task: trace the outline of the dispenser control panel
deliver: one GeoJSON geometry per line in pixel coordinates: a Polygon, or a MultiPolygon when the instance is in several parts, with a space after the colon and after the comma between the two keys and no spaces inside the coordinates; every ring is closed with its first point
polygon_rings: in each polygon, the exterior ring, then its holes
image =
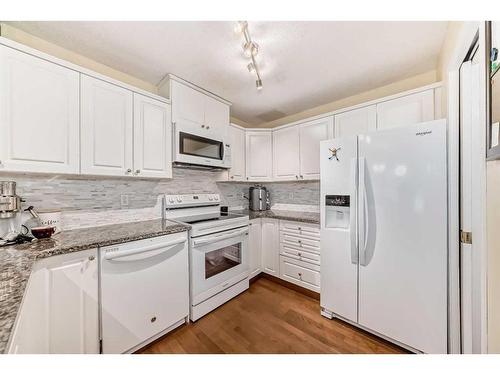
{"type": "Polygon", "coordinates": [[[326,195],[325,198],[325,206],[329,206],[350,207],[350,196],[348,195],[326,195]]]}

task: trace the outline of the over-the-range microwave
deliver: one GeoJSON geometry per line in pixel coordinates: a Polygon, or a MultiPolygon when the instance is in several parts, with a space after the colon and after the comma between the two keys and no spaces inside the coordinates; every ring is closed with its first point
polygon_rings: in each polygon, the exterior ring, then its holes
{"type": "Polygon", "coordinates": [[[231,148],[229,143],[226,138],[228,136],[221,135],[214,131],[209,132],[204,127],[202,128],[197,125],[174,123],[174,153],[173,158],[175,163],[186,164],[219,168],[231,168],[231,148]]]}

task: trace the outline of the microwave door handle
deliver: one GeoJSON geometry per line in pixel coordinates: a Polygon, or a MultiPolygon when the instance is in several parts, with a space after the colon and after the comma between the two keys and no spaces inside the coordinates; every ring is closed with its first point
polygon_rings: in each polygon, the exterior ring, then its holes
{"type": "Polygon", "coordinates": [[[211,236],[211,237],[203,239],[196,239],[192,242],[194,246],[207,244],[222,240],[223,240],[239,236],[247,232],[248,230],[246,227],[245,229],[234,232],[224,235],[211,236]]]}

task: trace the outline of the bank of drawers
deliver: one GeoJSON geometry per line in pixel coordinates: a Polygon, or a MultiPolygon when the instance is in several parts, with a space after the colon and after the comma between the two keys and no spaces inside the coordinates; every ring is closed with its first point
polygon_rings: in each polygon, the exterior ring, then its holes
{"type": "Polygon", "coordinates": [[[319,225],[285,221],[280,220],[280,277],[285,280],[317,292],[320,290],[320,234],[319,225]]]}

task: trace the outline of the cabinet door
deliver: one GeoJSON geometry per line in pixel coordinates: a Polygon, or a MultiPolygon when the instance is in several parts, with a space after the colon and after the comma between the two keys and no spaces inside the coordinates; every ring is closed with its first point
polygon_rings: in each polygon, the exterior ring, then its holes
{"type": "Polygon", "coordinates": [[[274,180],[295,180],[299,179],[299,126],[291,126],[281,129],[273,131],[273,176],[274,180]]]}
{"type": "Polygon", "coordinates": [[[357,135],[377,130],[377,118],[376,105],[372,105],[365,107],[345,112],[344,112],[334,116],[335,126],[335,138],[357,135]]]}
{"type": "Polygon", "coordinates": [[[262,218],[262,271],[269,274],[274,276],[279,277],[279,221],[275,219],[262,218]]]}
{"type": "Polygon", "coordinates": [[[271,131],[250,131],[246,133],[246,170],[247,180],[252,181],[267,181],[272,179],[272,135],[271,131]]]}
{"type": "Polygon", "coordinates": [[[434,120],[434,94],[433,89],[391,100],[377,104],[377,130],[385,129],[414,124],[416,123],[434,120]]]}
{"type": "Polygon", "coordinates": [[[245,180],[246,176],[245,169],[245,131],[242,129],[233,126],[229,126],[229,134],[231,153],[231,168],[229,171],[229,180],[234,181],[241,181],[245,180]]]}
{"type": "Polygon", "coordinates": [[[172,120],[175,124],[179,122],[204,125],[205,119],[205,95],[196,90],[189,87],[181,83],[171,80],[171,87],[172,115],[172,120]]]}
{"type": "Polygon", "coordinates": [[[138,94],[134,94],[134,150],[133,154],[134,174],[138,176],[147,177],[172,178],[172,146],[171,113],[169,105],[145,96],[138,94]]]}
{"type": "Polygon", "coordinates": [[[16,353],[51,354],[84,353],[95,354],[99,353],[98,294],[98,277],[97,250],[93,249],[69,254],[50,257],[37,262],[30,277],[27,290],[24,297],[19,317],[15,327],[9,352],[16,353]]]}
{"type": "Polygon", "coordinates": [[[312,121],[299,125],[300,137],[300,171],[299,178],[302,180],[320,179],[320,142],[327,139],[332,135],[331,131],[333,128],[333,116],[321,119],[312,121]]]}
{"type": "Polygon", "coordinates": [[[79,173],[79,74],[74,71],[4,46],[0,47],[0,171],[71,173],[79,173]]]}
{"type": "Polygon", "coordinates": [[[132,174],[132,131],[133,92],[97,79],[82,75],[81,81],[81,174],[112,175],[122,176],[132,174]]]}
{"type": "Polygon", "coordinates": [[[221,137],[223,138],[227,136],[230,116],[229,105],[228,105],[208,96],[205,96],[205,113],[204,120],[205,128],[208,132],[208,133],[215,137],[221,137]]]}
{"type": "Polygon", "coordinates": [[[249,232],[249,237],[250,267],[250,278],[251,278],[257,275],[261,272],[262,256],[262,238],[261,219],[254,219],[250,221],[249,232]]]}

